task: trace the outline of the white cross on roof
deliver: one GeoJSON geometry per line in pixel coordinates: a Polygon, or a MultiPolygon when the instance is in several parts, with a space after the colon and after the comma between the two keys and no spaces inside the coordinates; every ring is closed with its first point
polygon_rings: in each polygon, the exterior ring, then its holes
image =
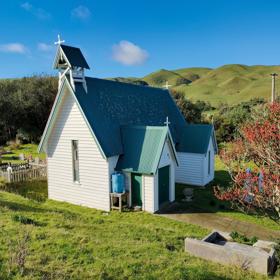
{"type": "Polygon", "coordinates": [[[65,40],[61,40],[60,37],[59,33],[58,35],[58,41],[53,44],[58,45],[60,45],[65,42],[65,40]]]}
{"type": "Polygon", "coordinates": [[[166,126],[170,126],[168,125],[171,124],[171,121],[170,123],[169,119],[167,115],[166,120],[164,123],[166,126]]]}
{"type": "Polygon", "coordinates": [[[168,90],[170,86],[171,87],[173,85],[169,85],[168,81],[166,81],[165,85],[162,87],[168,90]]]}

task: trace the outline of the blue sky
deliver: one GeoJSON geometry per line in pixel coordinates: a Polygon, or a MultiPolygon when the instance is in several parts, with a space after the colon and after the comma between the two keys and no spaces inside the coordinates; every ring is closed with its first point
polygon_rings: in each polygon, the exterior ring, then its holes
{"type": "Polygon", "coordinates": [[[279,32],[280,20],[280,1],[264,0],[237,0],[233,1],[221,0],[202,0],[198,1],[178,0],[169,1],[137,0],[114,0],[78,1],[74,0],[46,1],[33,0],[27,1],[10,0],[1,2],[0,19],[0,62],[2,66],[0,78],[19,77],[42,73],[54,74],[52,64],[55,51],[54,42],[59,32],[67,44],[80,47],[91,67],[90,76],[104,77],[127,76],[143,76],[151,72],[162,68],[173,69],[198,66],[215,67],[231,63],[238,63],[251,65],[260,64],[279,64],[280,38],[279,32]]]}

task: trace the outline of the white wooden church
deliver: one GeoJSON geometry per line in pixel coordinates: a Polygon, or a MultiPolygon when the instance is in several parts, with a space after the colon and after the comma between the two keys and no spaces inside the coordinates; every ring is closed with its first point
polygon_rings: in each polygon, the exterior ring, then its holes
{"type": "Polygon", "coordinates": [[[213,125],[191,125],[187,124],[172,98],[168,90],[117,82],[104,79],[86,77],[84,72],[89,66],[79,48],[68,46],[59,41],[54,66],[59,72],[59,86],[57,95],[39,146],[39,151],[47,153],[48,171],[48,197],[52,199],[109,211],[110,210],[111,176],[116,170],[125,174],[125,184],[129,197],[129,206],[139,206],[144,210],[152,213],[158,211],[162,205],[175,200],[175,182],[197,186],[204,186],[214,178],[214,160],[217,147],[213,125]]]}

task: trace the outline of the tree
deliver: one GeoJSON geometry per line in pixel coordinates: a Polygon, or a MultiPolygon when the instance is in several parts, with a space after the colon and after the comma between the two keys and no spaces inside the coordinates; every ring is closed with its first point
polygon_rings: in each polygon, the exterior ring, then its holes
{"type": "Polygon", "coordinates": [[[204,122],[202,114],[204,111],[211,110],[212,108],[210,104],[203,101],[196,101],[195,103],[185,98],[184,94],[181,93],[174,90],[172,90],[171,93],[172,94],[176,104],[185,118],[188,123],[200,123],[204,122]]]}
{"type": "Polygon", "coordinates": [[[57,78],[46,76],[34,76],[32,77],[17,79],[0,80],[0,144],[4,144],[6,141],[14,139],[18,133],[29,141],[38,141],[43,131],[57,91],[57,78]]]}
{"type": "Polygon", "coordinates": [[[266,104],[253,113],[252,120],[245,124],[240,130],[240,137],[236,140],[225,150],[221,151],[221,158],[227,167],[232,179],[232,184],[229,188],[225,189],[218,187],[215,188],[215,194],[219,199],[231,202],[232,206],[236,207],[240,210],[248,212],[261,212],[268,215],[272,218],[278,220],[280,219],[280,103],[266,104]]]}
{"type": "Polygon", "coordinates": [[[231,141],[237,136],[239,136],[239,129],[244,123],[244,122],[248,121],[251,117],[252,110],[258,106],[264,104],[264,100],[255,98],[249,101],[244,102],[231,106],[224,104],[220,104],[217,111],[214,115],[214,121],[217,140],[218,143],[231,141]]]}

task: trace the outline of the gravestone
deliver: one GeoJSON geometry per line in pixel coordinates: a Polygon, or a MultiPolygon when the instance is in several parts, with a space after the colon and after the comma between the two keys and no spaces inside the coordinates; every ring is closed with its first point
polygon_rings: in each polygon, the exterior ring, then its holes
{"type": "Polygon", "coordinates": [[[24,161],[25,158],[23,153],[19,154],[19,160],[24,161]]]}

